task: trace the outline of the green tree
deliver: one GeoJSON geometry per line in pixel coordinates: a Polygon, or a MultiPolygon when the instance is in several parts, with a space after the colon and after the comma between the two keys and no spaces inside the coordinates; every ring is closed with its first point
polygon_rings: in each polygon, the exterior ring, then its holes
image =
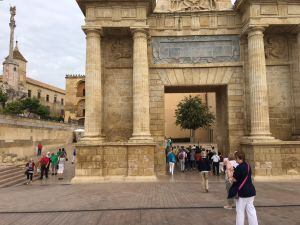
{"type": "Polygon", "coordinates": [[[8,99],[7,95],[5,93],[4,94],[2,90],[0,90],[0,103],[2,107],[3,108],[4,108],[6,103],[8,99]]]}
{"type": "Polygon", "coordinates": [[[215,120],[215,116],[211,113],[207,105],[202,103],[201,99],[197,96],[193,97],[190,95],[179,102],[175,111],[176,119],[176,123],[177,127],[178,125],[183,129],[188,129],[192,132],[190,132],[191,141],[194,142],[195,140],[195,130],[199,128],[208,128],[213,125],[215,120]]]}
{"type": "Polygon", "coordinates": [[[29,113],[28,116],[29,117],[31,113],[36,114],[38,114],[38,110],[41,105],[38,99],[36,98],[27,98],[23,100],[21,100],[21,102],[25,111],[27,111],[29,113]]]}
{"type": "Polygon", "coordinates": [[[22,102],[20,101],[12,101],[14,102],[7,103],[4,109],[4,113],[10,114],[13,115],[18,115],[23,113],[24,112],[24,108],[22,102]]]}
{"type": "Polygon", "coordinates": [[[42,119],[49,119],[50,113],[50,111],[48,107],[41,105],[40,104],[35,113],[35,114],[39,115],[42,119]]]}

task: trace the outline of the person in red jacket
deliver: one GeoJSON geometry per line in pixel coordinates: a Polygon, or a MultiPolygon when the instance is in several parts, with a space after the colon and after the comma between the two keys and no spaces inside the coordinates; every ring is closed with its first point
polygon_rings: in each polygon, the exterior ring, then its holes
{"type": "Polygon", "coordinates": [[[44,152],[43,155],[41,159],[39,161],[41,168],[41,174],[40,179],[42,180],[43,178],[44,173],[47,180],[48,178],[48,169],[47,169],[50,162],[50,160],[46,155],[44,152]]]}
{"type": "Polygon", "coordinates": [[[42,149],[43,147],[41,143],[39,143],[37,147],[38,149],[37,156],[41,156],[42,152],[42,149]]]}

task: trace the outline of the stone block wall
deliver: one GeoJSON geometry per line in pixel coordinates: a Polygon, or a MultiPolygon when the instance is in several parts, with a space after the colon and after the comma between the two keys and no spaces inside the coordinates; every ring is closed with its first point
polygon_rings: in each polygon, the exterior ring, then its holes
{"type": "Polygon", "coordinates": [[[76,177],[79,178],[82,176],[96,176],[104,178],[115,177],[128,177],[151,176],[155,176],[154,159],[155,149],[155,145],[150,145],[123,143],[106,143],[99,145],[77,145],[77,152],[76,177]]]}
{"type": "Polygon", "coordinates": [[[270,126],[271,132],[274,137],[283,140],[290,140],[293,128],[293,102],[291,90],[291,77],[290,70],[289,66],[282,65],[280,66],[267,66],[267,77],[269,97],[269,104],[270,126]]]}
{"type": "Polygon", "coordinates": [[[279,141],[272,144],[268,143],[256,144],[242,144],[242,148],[246,155],[246,160],[250,163],[253,170],[255,176],[271,176],[294,175],[300,175],[300,142],[289,142],[279,141]]]}
{"type": "Polygon", "coordinates": [[[25,118],[16,117],[0,114],[0,153],[5,154],[15,154],[19,157],[28,157],[32,156],[36,154],[36,147],[40,141],[43,145],[45,151],[52,151],[57,150],[57,146],[63,146],[72,143],[73,139],[73,131],[75,128],[63,123],[59,123],[47,121],[25,118]]]}

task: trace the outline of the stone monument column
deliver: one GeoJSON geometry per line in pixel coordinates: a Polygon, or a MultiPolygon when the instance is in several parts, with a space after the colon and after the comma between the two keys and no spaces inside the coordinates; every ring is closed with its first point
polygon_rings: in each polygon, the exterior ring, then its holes
{"type": "Polygon", "coordinates": [[[146,28],[132,28],[133,42],[133,131],[132,138],[129,140],[132,142],[153,142],[150,132],[150,126],[149,103],[149,69],[148,65],[147,44],[147,37],[148,33],[146,28]]]}
{"type": "Polygon", "coordinates": [[[264,48],[264,43],[263,34],[264,28],[260,27],[254,27],[249,29],[248,34],[248,46],[249,68],[249,78],[250,100],[251,124],[251,128],[250,139],[272,139],[270,131],[269,115],[268,98],[268,91],[266,73],[266,68],[264,48]]]}
{"type": "Polygon", "coordinates": [[[102,142],[104,138],[101,133],[102,123],[102,95],[101,72],[101,42],[100,29],[94,29],[84,28],[86,35],[86,70],[85,87],[86,91],[85,102],[85,132],[83,142],[91,143],[96,142],[102,142]]]}

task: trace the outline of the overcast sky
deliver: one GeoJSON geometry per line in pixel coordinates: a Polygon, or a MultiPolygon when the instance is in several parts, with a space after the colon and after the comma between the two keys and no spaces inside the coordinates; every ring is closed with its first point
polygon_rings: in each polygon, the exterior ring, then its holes
{"type": "Polygon", "coordinates": [[[27,75],[32,78],[57,86],[61,88],[65,88],[65,74],[84,74],[85,62],[85,36],[81,28],[84,23],[84,17],[75,0],[4,0],[0,2],[0,58],[1,64],[8,54],[9,42],[9,20],[10,16],[9,9],[10,5],[17,7],[15,39],[17,38],[19,45],[19,49],[27,60],[27,75]]]}
{"type": "MultiPolygon", "coordinates": [[[[83,74],[85,65],[85,36],[81,28],[84,22],[84,17],[75,0],[52,0],[48,1],[40,0],[4,0],[0,2],[0,56],[1,64],[8,54],[9,42],[9,22],[10,14],[9,10],[10,4],[17,7],[15,38],[19,41],[19,50],[27,60],[27,75],[32,78],[57,86],[61,88],[65,88],[65,75],[71,73],[78,73],[83,74]]],[[[2,68],[0,73],[2,75],[2,68]]]]}

